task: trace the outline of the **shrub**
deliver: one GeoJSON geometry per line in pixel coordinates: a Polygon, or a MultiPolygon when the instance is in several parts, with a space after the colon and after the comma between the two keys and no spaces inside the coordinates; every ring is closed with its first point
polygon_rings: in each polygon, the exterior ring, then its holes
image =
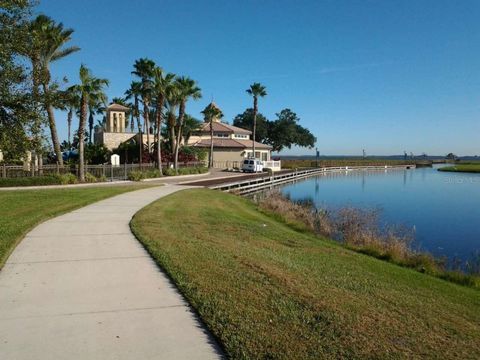
{"type": "Polygon", "coordinates": [[[68,174],[56,175],[55,175],[57,178],[60,184],[64,185],[69,184],[73,184],[77,183],[77,178],[74,174],[70,173],[66,173],[68,174]]]}
{"type": "Polygon", "coordinates": [[[102,175],[96,179],[98,180],[96,181],[101,182],[107,182],[108,180],[106,176],[104,175],[102,175]]]}
{"type": "Polygon", "coordinates": [[[53,185],[60,184],[59,178],[56,176],[40,176],[36,177],[30,177],[8,178],[0,178],[0,187],[6,187],[27,186],[36,186],[53,185]]]}
{"type": "Polygon", "coordinates": [[[145,173],[141,171],[136,171],[137,170],[133,171],[132,170],[129,174],[128,172],[128,180],[133,181],[140,181],[144,179],[145,177],[145,173]]]}
{"type": "Polygon", "coordinates": [[[90,183],[96,183],[98,181],[96,177],[90,173],[87,172],[85,175],[85,182],[90,183]]]}
{"type": "Polygon", "coordinates": [[[147,170],[144,175],[145,175],[145,178],[156,178],[161,177],[161,174],[159,170],[157,169],[153,169],[151,170],[147,170]]]}
{"type": "Polygon", "coordinates": [[[163,170],[163,175],[166,176],[175,176],[175,170],[170,168],[166,168],[164,169],[163,170]]]}
{"type": "MultiPolygon", "coordinates": [[[[200,174],[208,172],[208,168],[204,167],[185,167],[183,168],[179,168],[178,171],[178,175],[185,175],[200,174]]],[[[167,168],[163,170],[163,174],[166,176],[175,176],[176,174],[175,169],[167,168]]]]}

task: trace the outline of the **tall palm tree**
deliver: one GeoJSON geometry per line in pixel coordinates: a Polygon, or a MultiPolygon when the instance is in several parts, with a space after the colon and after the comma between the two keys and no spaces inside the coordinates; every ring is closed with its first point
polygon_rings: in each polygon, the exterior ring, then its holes
{"type": "Polygon", "coordinates": [[[139,78],[140,78],[142,87],[141,88],[141,94],[143,105],[143,109],[144,123],[147,136],[147,142],[148,152],[150,153],[151,150],[150,139],[149,107],[151,102],[152,94],[153,81],[152,80],[154,74],[155,64],[152,60],[146,58],[142,58],[135,61],[134,66],[134,71],[131,73],[139,78]]]}
{"type": "Polygon", "coordinates": [[[214,141],[213,143],[214,134],[213,123],[215,119],[219,119],[223,117],[223,114],[221,110],[212,102],[201,112],[203,113],[205,117],[205,121],[209,123],[210,129],[210,135],[211,139],[209,159],[209,168],[213,168],[213,164],[214,158],[213,154],[214,150],[214,141]]]}
{"type": "Polygon", "coordinates": [[[94,77],[91,72],[86,66],[82,64],[79,71],[80,84],[72,86],[70,89],[78,94],[80,98],[80,117],[78,133],[79,143],[79,178],[81,182],[85,182],[84,153],[85,132],[88,108],[91,99],[101,99],[102,103],[107,103],[107,98],[104,92],[104,87],[108,86],[109,82],[108,80],[94,77]]]}
{"type": "Polygon", "coordinates": [[[201,89],[197,86],[195,81],[187,77],[182,76],[176,78],[176,83],[178,88],[179,94],[179,107],[177,123],[177,136],[176,140],[175,149],[174,165],[176,173],[178,173],[178,158],[179,148],[181,144],[182,131],[184,120],[187,100],[191,99],[195,100],[201,98],[201,89]]]}
{"type": "Polygon", "coordinates": [[[70,90],[66,90],[65,93],[65,100],[64,100],[66,108],[68,109],[67,118],[68,139],[68,143],[70,147],[71,145],[71,129],[73,117],[74,112],[80,107],[80,99],[78,95],[74,92],[70,90]]]}
{"type": "Polygon", "coordinates": [[[258,110],[258,97],[263,97],[267,95],[266,89],[267,88],[259,83],[255,83],[250,86],[250,88],[246,90],[247,93],[253,97],[253,133],[252,144],[253,158],[255,158],[255,151],[256,131],[256,121],[258,110]]]}
{"type": "Polygon", "coordinates": [[[129,104],[132,110],[131,115],[131,127],[133,132],[134,123],[133,119],[137,119],[137,123],[138,131],[141,132],[140,112],[139,105],[140,100],[139,100],[141,93],[141,82],[132,81],[129,89],[125,93],[125,100],[133,100],[133,104],[129,104]]]}
{"type": "Polygon", "coordinates": [[[154,71],[154,75],[153,88],[156,99],[156,109],[155,113],[156,117],[156,133],[157,155],[157,165],[161,176],[162,174],[162,168],[161,145],[161,130],[163,119],[163,110],[169,87],[171,87],[174,79],[175,79],[175,75],[171,73],[168,73],[165,75],[160,67],[155,67],[154,71]]]}
{"type": "Polygon", "coordinates": [[[168,86],[166,90],[166,101],[165,105],[166,111],[167,122],[169,134],[170,150],[172,154],[175,152],[176,138],[177,118],[176,114],[180,101],[180,94],[177,82],[175,81],[168,86]]]}
{"type": "Polygon", "coordinates": [[[133,100],[134,101],[132,109],[132,119],[131,127],[133,132],[133,119],[136,118],[137,120],[137,124],[139,135],[139,163],[141,164],[143,160],[143,136],[141,123],[140,118],[139,99],[141,95],[142,89],[142,85],[140,82],[132,81],[129,89],[125,93],[127,100],[133,100]]]}
{"type": "Polygon", "coordinates": [[[202,125],[202,121],[199,120],[188,114],[185,114],[183,130],[182,131],[183,144],[188,144],[188,142],[193,133],[199,130],[201,130],[200,129],[202,125]]]}
{"type": "Polygon", "coordinates": [[[53,97],[49,95],[51,78],[50,69],[50,64],[55,61],[59,60],[81,49],[75,46],[64,47],[71,40],[71,36],[74,31],[73,29],[64,29],[63,23],[56,23],[50,18],[44,15],[39,15],[29,24],[30,42],[28,49],[25,49],[25,55],[31,60],[34,86],[34,94],[38,92],[38,86],[41,86],[43,91],[43,104],[47,112],[52,141],[59,165],[63,165],[63,160],[59,142],[54,113],[54,106],[48,99],[53,97]]]}
{"type": "Polygon", "coordinates": [[[94,126],[94,116],[103,114],[106,110],[106,99],[103,95],[105,94],[92,94],[89,99],[88,106],[89,117],[88,120],[88,141],[91,145],[92,141],[92,134],[94,126]]]}

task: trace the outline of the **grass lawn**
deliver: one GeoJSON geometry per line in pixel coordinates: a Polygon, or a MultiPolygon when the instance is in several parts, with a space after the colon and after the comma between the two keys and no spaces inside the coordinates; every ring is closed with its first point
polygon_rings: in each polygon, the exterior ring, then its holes
{"type": "Polygon", "coordinates": [[[133,185],[104,186],[94,187],[34,190],[4,191],[0,191],[0,268],[18,243],[30,229],[41,222],[58,215],[109,197],[126,192],[146,187],[145,185],[131,184],[133,185]]]}
{"type": "Polygon", "coordinates": [[[476,173],[480,173],[480,163],[474,163],[470,164],[460,164],[452,166],[443,167],[438,169],[440,171],[457,172],[476,173]]]}
{"type": "Polygon", "coordinates": [[[480,346],[480,291],[457,285],[351,251],[329,240],[323,240],[296,230],[258,211],[254,204],[243,198],[215,191],[194,189],[175,193],[142,209],[132,220],[132,229],[160,266],[167,272],[232,358],[292,359],[351,358],[448,358],[471,359],[478,358],[480,346]]]}

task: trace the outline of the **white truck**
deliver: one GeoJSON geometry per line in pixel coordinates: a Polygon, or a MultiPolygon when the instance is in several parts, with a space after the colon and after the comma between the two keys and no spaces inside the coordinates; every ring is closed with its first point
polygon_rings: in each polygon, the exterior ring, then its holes
{"type": "Polygon", "coordinates": [[[263,163],[261,160],[255,159],[247,159],[243,161],[242,167],[242,171],[245,172],[263,172],[263,163]]]}

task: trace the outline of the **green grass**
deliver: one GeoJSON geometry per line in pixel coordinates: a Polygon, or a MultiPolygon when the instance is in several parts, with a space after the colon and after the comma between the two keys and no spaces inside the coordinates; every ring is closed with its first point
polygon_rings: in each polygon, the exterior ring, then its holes
{"type": "Polygon", "coordinates": [[[439,171],[454,172],[476,173],[480,173],[480,163],[474,163],[470,164],[460,164],[452,166],[444,167],[438,169],[439,171]]]}
{"type": "Polygon", "coordinates": [[[183,191],[161,199],[141,210],[131,222],[132,229],[160,266],[167,272],[232,358],[286,359],[391,358],[478,358],[480,331],[480,292],[385,262],[347,249],[331,241],[317,238],[305,232],[299,232],[272,217],[258,211],[254,204],[245,199],[215,191],[194,189],[183,191]]]}
{"type": "Polygon", "coordinates": [[[4,191],[0,191],[0,269],[5,261],[15,247],[28,231],[41,222],[58,215],[109,197],[126,192],[146,187],[143,185],[112,185],[99,187],[33,190],[4,191]]]}

